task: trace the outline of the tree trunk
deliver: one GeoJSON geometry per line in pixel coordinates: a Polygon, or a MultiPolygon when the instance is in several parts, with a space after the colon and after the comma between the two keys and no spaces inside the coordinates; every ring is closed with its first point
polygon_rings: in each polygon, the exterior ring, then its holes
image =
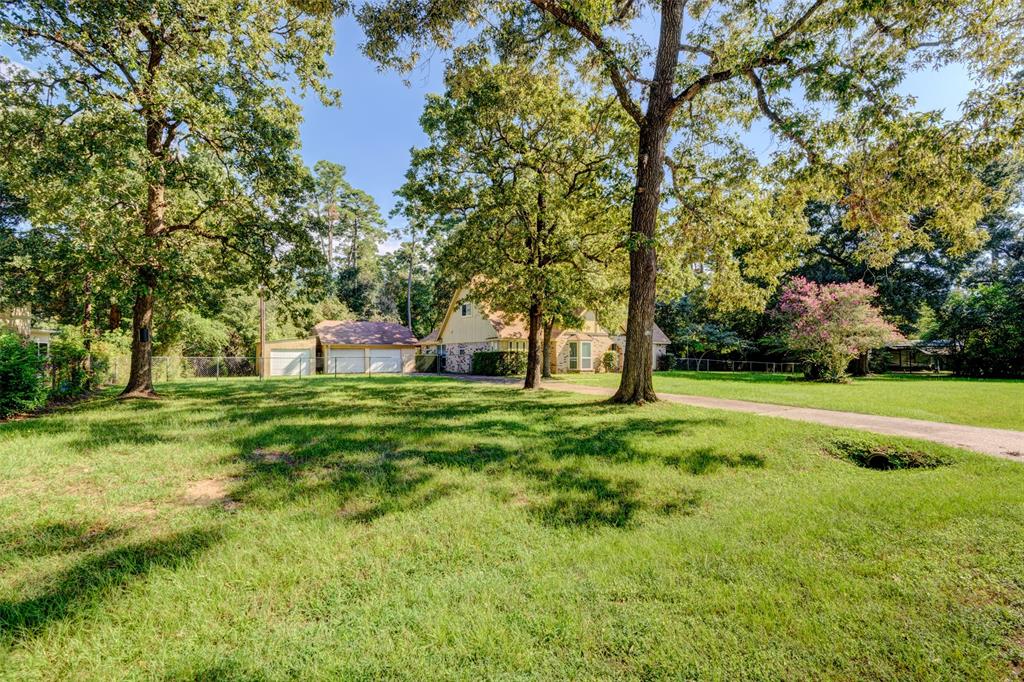
{"type": "MultiPolygon", "coordinates": [[[[144,253],[151,255],[159,249],[159,241],[165,231],[166,197],[166,167],[167,152],[174,137],[174,126],[170,126],[166,112],[153,95],[152,89],[162,65],[164,45],[158,35],[147,35],[148,59],[140,113],[145,123],[146,137],[146,149],[153,164],[153,173],[148,182],[146,208],[143,220],[144,253]]],[[[152,378],[152,316],[158,277],[156,258],[139,266],[133,309],[131,363],[128,384],[121,394],[121,398],[142,398],[155,397],[152,378]]]]}
{"type": "Polygon", "coordinates": [[[542,378],[552,378],[550,357],[551,349],[551,337],[554,321],[550,320],[544,323],[543,330],[542,367],[542,378]]]}
{"type": "Polygon", "coordinates": [[[131,361],[130,375],[127,386],[120,394],[122,398],[142,398],[155,397],[152,376],[152,318],[156,280],[155,272],[150,268],[144,267],[139,270],[139,289],[136,293],[133,309],[131,361]]]}
{"type": "Polygon", "coordinates": [[[108,312],[108,316],[107,327],[109,331],[115,331],[121,328],[121,310],[119,304],[116,302],[112,302],[108,312]]]}
{"type": "Polygon", "coordinates": [[[266,348],[267,336],[265,290],[262,284],[259,287],[259,357],[257,360],[259,364],[259,375],[262,379],[265,375],[265,369],[269,366],[269,362],[266,348]]]}
{"type": "Polygon", "coordinates": [[[83,284],[83,293],[84,303],[82,323],[83,345],[86,352],[83,363],[83,367],[87,373],[91,372],[92,367],[91,354],[92,332],[93,302],[92,297],[92,275],[88,270],[85,274],[83,284]]]}
{"type": "Polygon", "coordinates": [[[654,76],[649,92],[647,108],[639,134],[635,193],[632,206],[630,244],[630,291],[623,365],[619,389],[612,398],[612,402],[638,404],[657,400],[653,387],[653,331],[657,265],[654,245],[664,172],[665,151],[668,140],[668,129],[677,103],[673,101],[673,89],[679,56],[684,0],[663,0],[661,7],[661,21],[654,76]]]}
{"type": "Polygon", "coordinates": [[[329,218],[328,223],[328,231],[327,254],[328,274],[333,279],[334,250],[333,237],[333,226],[329,218]]]}
{"type": "Polygon", "coordinates": [[[638,180],[632,208],[631,233],[633,247],[630,253],[630,283],[626,335],[620,386],[611,400],[618,403],[640,404],[658,400],[653,388],[653,344],[652,331],[654,322],[657,262],[654,241],[659,209],[665,147],[667,139],[667,126],[655,127],[648,126],[641,131],[637,174],[638,180]]]}
{"type": "Polygon", "coordinates": [[[630,303],[626,329],[626,346],[623,359],[623,375],[617,390],[611,398],[612,402],[644,403],[655,400],[653,377],[653,340],[651,333],[654,323],[654,299],[657,270],[657,257],[653,250],[658,209],[662,200],[662,182],[665,178],[665,148],[669,140],[669,127],[678,102],[674,100],[674,88],[679,60],[679,45],[683,29],[683,9],[686,0],[664,0],[657,41],[657,54],[654,59],[654,77],[651,83],[637,147],[637,181],[630,224],[630,303]]]}
{"type": "Polygon", "coordinates": [[[531,300],[529,312],[527,371],[524,385],[524,389],[539,389],[541,369],[541,357],[539,345],[539,338],[541,334],[542,322],[542,311],[539,298],[535,295],[531,300]]]}

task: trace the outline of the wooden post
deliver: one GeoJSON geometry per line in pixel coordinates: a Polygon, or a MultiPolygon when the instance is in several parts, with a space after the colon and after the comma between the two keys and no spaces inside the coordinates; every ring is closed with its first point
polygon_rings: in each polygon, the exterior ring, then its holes
{"type": "Polygon", "coordinates": [[[265,372],[266,338],[266,314],[264,288],[262,283],[259,288],[259,353],[260,357],[258,358],[259,366],[259,375],[262,381],[265,372]]]}

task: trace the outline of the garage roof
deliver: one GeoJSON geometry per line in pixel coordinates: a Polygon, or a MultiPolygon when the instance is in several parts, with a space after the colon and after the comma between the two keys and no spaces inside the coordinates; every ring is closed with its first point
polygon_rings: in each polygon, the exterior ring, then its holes
{"type": "Polygon", "coordinates": [[[317,324],[314,328],[314,333],[319,337],[321,344],[332,345],[387,345],[414,346],[418,344],[418,340],[409,329],[399,324],[387,322],[355,321],[340,321],[328,320],[317,324]]]}

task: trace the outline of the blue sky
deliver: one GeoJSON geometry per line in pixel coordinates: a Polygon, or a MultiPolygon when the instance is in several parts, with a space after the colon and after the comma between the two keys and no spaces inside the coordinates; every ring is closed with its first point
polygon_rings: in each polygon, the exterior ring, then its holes
{"type": "MultiPolygon", "coordinates": [[[[331,84],[342,92],[342,107],[324,107],[316,97],[307,97],[303,103],[302,156],[309,167],[322,158],[346,166],[348,182],[374,196],[386,218],[394,203],[393,193],[402,183],[410,158],[409,149],[427,142],[418,124],[425,94],[443,91],[444,60],[440,55],[405,77],[391,70],[382,72],[358,50],[362,35],[353,17],[345,16],[336,21],[336,51],[330,61],[333,78],[331,84]]],[[[388,221],[394,227],[403,226],[401,219],[388,221]]]]}
{"type": "MultiPolygon", "coordinates": [[[[403,76],[391,71],[382,72],[358,51],[362,36],[354,18],[345,15],[336,21],[337,48],[330,61],[333,74],[332,85],[342,91],[342,107],[326,108],[316,98],[308,98],[303,102],[302,155],[309,166],[322,158],[345,165],[349,182],[374,196],[386,217],[394,203],[393,192],[402,184],[409,159],[409,149],[427,142],[418,124],[425,94],[443,91],[444,56],[439,54],[407,77],[409,84],[403,83],[403,76]]],[[[903,88],[904,92],[916,95],[920,109],[943,109],[950,119],[957,114],[957,108],[972,84],[968,75],[962,68],[952,67],[938,72],[926,71],[913,74],[903,88]]],[[[753,130],[749,139],[758,153],[765,153],[773,147],[774,141],[766,129],[753,130]]],[[[391,227],[401,227],[402,220],[390,220],[391,227]]],[[[395,241],[389,241],[385,248],[393,248],[395,241]]]]}
{"type": "MultiPolygon", "coordinates": [[[[443,90],[444,54],[438,54],[412,73],[404,76],[391,71],[380,72],[358,49],[363,37],[353,17],[347,14],[336,21],[336,51],[329,61],[333,74],[332,85],[342,91],[342,107],[325,107],[313,96],[303,101],[302,156],[309,166],[322,158],[345,165],[349,182],[374,196],[386,218],[394,203],[393,192],[402,184],[409,159],[409,149],[427,141],[418,124],[425,94],[443,90]]],[[[944,109],[950,119],[956,115],[958,105],[970,89],[971,79],[961,67],[950,67],[938,72],[917,72],[910,77],[903,90],[916,96],[921,109],[944,109]]],[[[775,143],[767,130],[762,127],[751,132],[746,140],[761,154],[769,152],[775,143]]],[[[8,46],[0,45],[0,54],[18,61],[18,56],[8,46]]],[[[401,227],[402,220],[389,220],[392,227],[401,227]]],[[[392,249],[397,242],[390,239],[385,248],[392,249]]]]}

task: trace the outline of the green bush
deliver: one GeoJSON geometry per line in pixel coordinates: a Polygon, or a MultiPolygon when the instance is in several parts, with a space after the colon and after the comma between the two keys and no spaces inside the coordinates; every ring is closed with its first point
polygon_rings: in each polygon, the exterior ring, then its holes
{"type": "Polygon", "coordinates": [[[508,376],[525,374],[527,367],[527,351],[481,351],[474,353],[472,360],[472,374],[492,376],[508,376]]]}
{"type": "Polygon", "coordinates": [[[1024,283],[1013,286],[1001,283],[978,287],[966,293],[953,293],[939,313],[937,327],[932,333],[933,337],[947,342],[951,355],[951,365],[958,375],[976,377],[1024,377],[1024,283]]]}
{"type": "Polygon", "coordinates": [[[659,371],[669,371],[674,369],[676,364],[676,356],[670,352],[657,357],[657,365],[656,369],[659,371]]]}
{"type": "Polygon", "coordinates": [[[64,327],[50,345],[50,358],[52,385],[50,394],[52,398],[63,399],[74,398],[87,392],[93,385],[92,375],[87,366],[88,354],[81,331],[76,327],[64,327]]]}
{"type": "Polygon", "coordinates": [[[90,350],[94,385],[102,385],[112,383],[126,377],[130,357],[131,333],[126,331],[119,330],[105,332],[92,342],[90,350]]]}
{"type": "Polygon", "coordinates": [[[603,368],[606,372],[613,372],[617,371],[618,357],[618,353],[610,349],[603,354],[601,364],[603,368]]]}
{"type": "Polygon", "coordinates": [[[24,344],[20,338],[12,333],[0,331],[0,419],[19,412],[29,411],[40,407],[45,403],[46,395],[45,378],[43,374],[43,362],[35,349],[24,344]]]}

